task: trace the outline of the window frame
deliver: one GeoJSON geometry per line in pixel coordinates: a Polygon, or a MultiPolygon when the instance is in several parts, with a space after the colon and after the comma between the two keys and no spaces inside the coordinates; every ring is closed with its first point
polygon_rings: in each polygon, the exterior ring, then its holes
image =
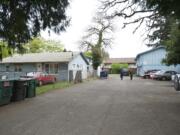
{"type": "Polygon", "coordinates": [[[59,70],[59,63],[45,63],[44,66],[44,72],[50,74],[58,74],[59,70]]]}

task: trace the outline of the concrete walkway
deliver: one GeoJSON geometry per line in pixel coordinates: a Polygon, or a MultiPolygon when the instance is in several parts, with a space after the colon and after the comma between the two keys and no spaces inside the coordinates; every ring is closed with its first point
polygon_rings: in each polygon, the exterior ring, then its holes
{"type": "Polygon", "coordinates": [[[175,91],[170,82],[162,81],[145,80],[136,78],[131,82],[128,77],[121,81],[118,76],[114,76],[106,80],[97,80],[76,85],[68,89],[54,91],[44,94],[32,99],[28,99],[22,102],[13,103],[6,106],[0,107],[0,135],[180,135],[180,93],[175,91]]]}

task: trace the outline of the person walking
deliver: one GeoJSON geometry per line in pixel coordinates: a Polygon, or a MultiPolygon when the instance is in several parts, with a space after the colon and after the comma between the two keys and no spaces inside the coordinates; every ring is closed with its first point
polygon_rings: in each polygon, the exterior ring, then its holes
{"type": "Polygon", "coordinates": [[[120,71],[120,77],[122,81],[123,79],[123,73],[124,75],[122,68],[120,71]]]}
{"type": "Polygon", "coordinates": [[[133,72],[131,71],[129,71],[130,79],[131,81],[133,78],[133,72]]]}

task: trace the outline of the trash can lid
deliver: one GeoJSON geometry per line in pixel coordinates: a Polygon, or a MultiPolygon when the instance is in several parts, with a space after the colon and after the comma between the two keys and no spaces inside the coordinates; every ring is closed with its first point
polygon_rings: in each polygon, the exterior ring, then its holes
{"type": "Polygon", "coordinates": [[[4,80],[0,80],[0,82],[4,82],[7,81],[5,82],[10,81],[15,81],[17,79],[2,79],[4,80]]]}

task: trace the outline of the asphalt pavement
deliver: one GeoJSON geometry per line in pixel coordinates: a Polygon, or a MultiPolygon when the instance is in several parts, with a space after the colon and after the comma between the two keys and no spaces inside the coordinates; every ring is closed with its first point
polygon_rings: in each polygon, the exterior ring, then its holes
{"type": "Polygon", "coordinates": [[[41,95],[31,99],[27,99],[21,102],[12,103],[8,105],[0,107],[0,135],[180,135],[180,92],[176,92],[172,86],[172,83],[167,81],[158,81],[135,78],[131,81],[128,76],[123,79],[125,80],[120,80],[119,76],[111,76],[110,78],[101,80],[95,80],[75,85],[65,89],[52,91],[41,95]]]}

